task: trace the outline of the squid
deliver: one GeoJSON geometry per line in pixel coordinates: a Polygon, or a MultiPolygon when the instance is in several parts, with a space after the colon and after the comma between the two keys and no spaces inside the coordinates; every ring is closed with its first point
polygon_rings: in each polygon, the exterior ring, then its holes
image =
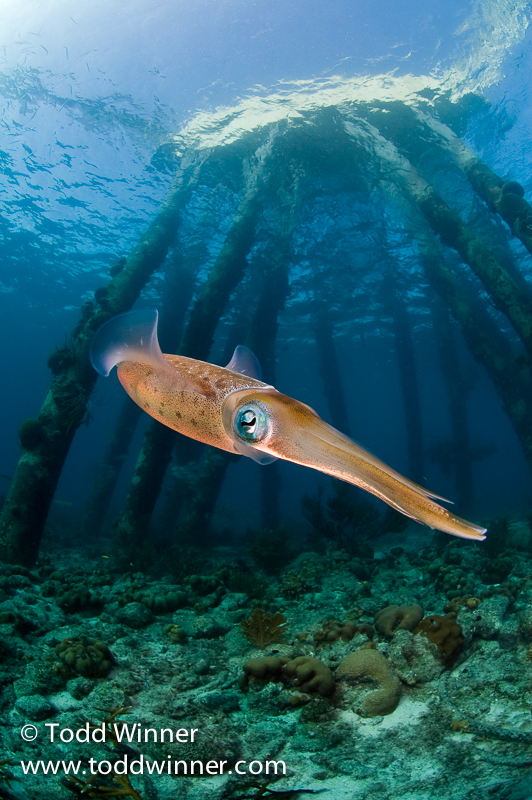
{"type": "Polygon", "coordinates": [[[360,487],[403,514],[423,524],[459,537],[477,540],[485,539],[486,529],[456,516],[434,501],[450,502],[399,474],[361,446],[328,424],[309,406],[277,391],[274,387],[261,381],[260,365],[252,352],[243,346],[236,347],[232,359],[225,368],[179,355],[163,354],[157,340],[157,310],[149,309],[121,314],[107,321],[96,333],[91,344],[90,361],[99,374],[107,376],[116,364],[119,381],[132,399],[146,412],[164,425],[191,438],[226,451],[243,455],[263,465],[281,459],[311,468],[360,487]]]}

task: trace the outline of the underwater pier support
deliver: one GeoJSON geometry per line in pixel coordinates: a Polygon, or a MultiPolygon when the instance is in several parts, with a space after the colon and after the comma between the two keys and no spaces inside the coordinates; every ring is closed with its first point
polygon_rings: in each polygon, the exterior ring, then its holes
{"type": "MultiPolygon", "coordinates": [[[[382,173],[391,177],[382,183],[396,204],[405,206],[405,216],[418,242],[421,262],[429,282],[446,303],[460,326],[465,340],[473,357],[485,367],[518,438],[529,466],[532,471],[532,375],[526,361],[532,356],[532,304],[528,295],[508,273],[489,247],[479,240],[477,236],[414,169],[403,153],[393,149],[387,134],[406,152],[412,147],[404,130],[399,145],[390,114],[371,114],[371,123],[365,123],[364,135],[371,143],[370,154],[380,160],[382,173]],[[473,297],[467,287],[467,281],[461,280],[448,266],[436,235],[443,243],[453,247],[482,282],[497,308],[508,318],[524,344],[528,359],[524,359],[516,353],[478,298],[473,297]]],[[[410,132],[413,139],[418,134],[410,132]]]]}
{"type": "MultiPolygon", "coordinates": [[[[103,459],[98,466],[95,485],[86,505],[83,527],[86,536],[94,537],[100,534],[109,506],[113,494],[139,420],[143,414],[142,409],[127,396],[124,401],[103,459]]],[[[189,263],[188,259],[183,258],[179,248],[174,247],[173,252],[166,262],[161,311],[158,328],[159,343],[163,352],[174,352],[182,335],[182,329],[185,317],[194,289],[196,263],[189,263]]]]}
{"type": "Polygon", "coordinates": [[[419,231],[420,258],[427,277],[431,285],[447,304],[452,314],[460,326],[467,345],[474,359],[484,366],[492,382],[517,436],[528,464],[532,471],[532,381],[529,369],[512,347],[482,304],[455,275],[447,265],[438,244],[427,230],[426,234],[419,231]]]}
{"type": "Polygon", "coordinates": [[[439,354],[440,365],[447,390],[452,436],[450,444],[452,448],[452,462],[447,466],[454,474],[457,503],[462,508],[467,508],[473,498],[473,480],[472,457],[467,404],[468,388],[461,369],[454,327],[456,325],[451,318],[448,307],[441,297],[435,296],[431,306],[432,318],[435,337],[435,344],[439,354]]]}
{"type": "Polygon", "coordinates": [[[532,254],[532,207],[524,198],[524,190],[520,183],[513,181],[505,181],[488,168],[483,162],[475,158],[471,158],[461,164],[472,186],[485,201],[491,209],[495,210],[507,224],[512,232],[524,245],[528,252],[532,254]]]}
{"type": "Polygon", "coordinates": [[[210,521],[229,465],[237,461],[241,458],[237,453],[233,454],[209,446],[198,464],[194,482],[185,499],[183,516],[179,521],[178,527],[180,544],[193,545],[202,547],[208,545],[210,521]]]}
{"type": "MultiPolygon", "coordinates": [[[[268,257],[271,267],[264,277],[262,290],[244,342],[256,355],[262,367],[262,380],[269,384],[275,384],[275,343],[278,326],[278,314],[284,305],[288,291],[287,252],[282,246],[273,253],[269,252],[268,257]]],[[[183,516],[179,523],[179,535],[186,541],[205,543],[208,536],[208,526],[228,468],[231,463],[237,463],[242,457],[207,447],[207,452],[199,463],[194,488],[185,499],[183,516]]],[[[255,467],[260,470],[261,519],[263,528],[276,528],[280,522],[279,499],[281,485],[277,462],[263,467],[255,467]]],[[[225,358],[230,361],[232,351],[225,358]]],[[[238,344],[232,335],[232,344],[238,344]]]]}
{"type": "Polygon", "coordinates": [[[532,357],[532,302],[508,273],[490,248],[482,242],[470,228],[465,225],[457,213],[451,210],[435,191],[426,191],[416,197],[418,206],[435,233],[440,235],[443,243],[454,248],[481,281],[498,309],[506,316],[521,339],[530,357],[532,357]]]}
{"type": "Polygon", "coordinates": [[[83,523],[84,536],[94,539],[100,535],[109,506],[117,483],[118,477],[128,453],[129,447],[143,410],[128,396],[123,402],[112,434],[103,459],[98,465],[93,488],[86,505],[83,523]]]}
{"type": "Polygon", "coordinates": [[[410,141],[416,140],[429,147],[432,141],[426,134],[429,129],[435,138],[437,146],[451,159],[457,164],[467,177],[472,187],[483,200],[491,211],[495,211],[506,223],[514,236],[520,239],[525,248],[532,254],[532,207],[524,198],[524,187],[515,180],[505,180],[488,167],[447,125],[427,115],[423,115],[410,108],[410,113],[416,117],[418,124],[417,137],[407,136],[410,141]]]}
{"type": "Polygon", "coordinates": [[[336,350],[334,339],[332,322],[326,305],[320,297],[314,323],[314,331],[318,356],[318,367],[322,380],[323,388],[328,404],[332,425],[346,435],[350,435],[349,421],[336,350]]]}
{"type": "Polygon", "coordinates": [[[406,303],[399,293],[399,287],[390,272],[385,278],[383,282],[384,304],[392,318],[392,326],[399,371],[399,380],[402,392],[407,436],[408,470],[409,477],[422,486],[424,479],[424,451],[421,406],[418,378],[412,333],[406,303]]]}
{"type": "Polygon", "coordinates": [[[527,250],[532,254],[532,207],[524,198],[524,188],[515,180],[505,180],[488,167],[462,140],[447,124],[427,113],[399,101],[378,104],[360,105],[357,110],[360,114],[380,131],[383,136],[392,141],[401,153],[423,174],[423,164],[436,158],[440,161],[442,156],[449,160],[449,165],[456,164],[465,175],[473,188],[491,210],[499,214],[516,237],[520,239],[527,250]]]}
{"type": "MultiPolygon", "coordinates": [[[[181,355],[200,360],[207,360],[214,338],[214,333],[231,293],[241,280],[247,267],[247,256],[253,244],[256,225],[260,210],[259,200],[262,190],[261,174],[255,174],[250,181],[222,248],[194,305],[177,352],[181,355]]],[[[123,511],[118,525],[117,538],[137,546],[141,544],[147,532],[161,489],[164,477],[172,457],[172,452],[176,439],[176,432],[154,420],[148,427],[129,488],[123,511]]]]}
{"type": "MultiPolygon", "coordinates": [[[[264,382],[272,385],[276,385],[275,354],[275,347],[279,323],[279,315],[284,308],[289,292],[288,266],[291,255],[290,242],[294,227],[293,221],[285,228],[267,255],[270,267],[265,275],[261,294],[244,344],[256,354],[262,368],[264,382]]],[[[261,522],[264,529],[274,529],[280,525],[280,503],[281,481],[278,462],[260,468],[260,481],[261,522]]]]}
{"type": "MultiPolygon", "coordinates": [[[[386,105],[380,112],[372,108],[372,113],[366,115],[368,121],[365,125],[366,147],[371,140],[371,155],[381,157],[383,173],[391,175],[391,182],[423,215],[434,233],[440,237],[443,244],[454,249],[482,283],[494,304],[508,319],[523,342],[528,354],[532,359],[532,301],[529,293],[517,283],[505,268],[492,248],[483,242],[477,235],[445,201],[427,180],[414,169],[411,159],[416,165],[424,151],[418,152],[419,142],[423,142],[419,122],[413,111],[404,104],[396,102],[386,105]]],[[[427,128],[424,138],[435,138],[433,132],[427,128]]],[[[352,133],[355,142],[358,137],[352,133]]]]}
{"type": "Polygon", "coordinates": [[[195,165],[180,177],[174,190],[128,257],[123,262],[108,285],[95,291],[96,305],[84,304],[79,322],[72,332],[70,344],[55,351],[49,359],[49,365],[54,375],[50,388],[36,418],[22,422],[19,433],[23,452],[16,469],[0,517],[0,556],[4,561],[31,567],[36,561],[44,528],[56,488],[76,430],[88,417],[87,403],[98,377],[90,363],[89,354],[91,341],[96,330],[110,317],[130,309],[150,276],[162,263],[178,229],[180,214],[197,176],[195,165]]]}
{"type": "MultiPolygon", "coordinates": [[[[275,386],[275,346],[279,324],[279,314],[283,309],[290,290],[288,276],[290,259],[292,255],[291,240],[297,222],[298,194],[299,183],[290,169],[278,171],[282,176],[277,195],[277,212],[280,220],[272,237],[272,243],[263,255],[263,259],[268,265],[264,273],[260,295],[250,323],[246,325],[247,313],[240,313],[227,342],[224,363],[228,363],[232,356],[234,347],[242,342],[254,352],[262,367],[262,381],[275,386]]],[[[182,518],[179,523],[179,532],[184,539],[204,543],[208,537],[208,527],[229,466],[241,457],[207,448],[207,452],[197,465],[197,472],[194,476],[194,491],[189,491],[184,497],[182,518]]],[[[264,529],[275,529],[280,523],[280,496],[281,484],[277,462],[260,468],[261,521],[264,529]]]]}

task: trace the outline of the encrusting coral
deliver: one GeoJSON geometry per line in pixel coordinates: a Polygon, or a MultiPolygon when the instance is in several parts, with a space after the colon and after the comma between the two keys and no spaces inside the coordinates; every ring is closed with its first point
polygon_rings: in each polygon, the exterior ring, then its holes
{"type": "Polygon", "coordinates": [[[38,419],[28,418],[21,422],[18,433],[21,445],[24,450],[31,451],[36,449],[46,438],[46,431],[42,423],[38,419]]]}
{"type": "Polygon", "coordinates": [[[338,668],[336,675],[347,679],[371,678],[378,683],[378,688],[366,696],[357,712],[366,717],[372,717],[390,714],[395,710],[401,697],[401,685],[399,679],[383,654],[373,649],[361,649],[350,654],[343,659],[338,668]]]}
{"type": "Polygon", "coordinates": [[[438,615],[432,615],[425,618],[413,631],[414,634],[420,634],[424,635],[437,646],[443,662],[448,664],[453,662],[462,648],[464,640],[461,626],[457,624],[453,614],[449,614],[444,616],[438,615]]]}

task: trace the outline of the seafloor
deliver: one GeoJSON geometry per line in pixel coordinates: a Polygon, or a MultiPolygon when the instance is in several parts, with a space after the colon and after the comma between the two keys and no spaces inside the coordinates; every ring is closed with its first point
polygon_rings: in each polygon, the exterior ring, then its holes
{"type": "Polygon", "coordinates": [[[0,580],[1,723],[0,798],[130,797],[145,800],[283,798],[414,800],[462,798],[524,800],[532,797],[532,537],[528,519],[496,521],[496,539],[488,547],[437,534],[413,524],[402,534],[384,536],[353,554],[331,548],[301,553],[279,569],[267,552],[261,570],[245,549],[217,548],[207,554],[175,547],[163,553],[159,574],[115,569],[102,544],[71,549],[49,540],[36,570],[3,565],[0,580]],[[438,614],[453,633],[446,640],[398,627],[408,615],[388,616],[388,630],[374,631],[373,642],[386,659],[383,673],[362,670],[356,681],[342,676],[341,660],[354,651],[372,652],[371,635],[375,614],[389,605],[410,606],[421,604],[425,617],[438,614]],[[151,774],[146,764],[196,761],[195,771],[211,771],[211,776],[151,774]],[[306,655],[314,658],[307,676],[281,668],[284,663],[306,655]],[[124,744],[108,733],[105,742],[94,741],[102,729],[129,730],[132,741],[124,744]],[[58,774],[23,774],[39,759],[52,762],[58,774]],[[90,776],[90,757],[107,772],[113,765],[125,775],[90,776]],[[81,762],[77,780],[67,776],[61,761],[81,762]],[[177,732],[195,730],[194,741],[167,742],[177,732]],[[246,661],[269,656],[285,661],[255,662],[242,671],[246,661]],[[363,716],[382,701],[386,715],[363,716]],[[278,762],[279,775],[266,775],[266,762],[278,762]],[[168,728],[165,743],[152,741],[168,728]],[[223,776],[212,762],[225,761],[223,776]]]}

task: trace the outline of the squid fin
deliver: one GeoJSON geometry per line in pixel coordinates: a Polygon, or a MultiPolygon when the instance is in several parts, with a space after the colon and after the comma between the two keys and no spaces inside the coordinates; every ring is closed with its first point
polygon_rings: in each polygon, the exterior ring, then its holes
{"type": "Polygon", "coordinates": [[[92,341],[90,353],[91,364],[98,373],[104,376],[108,376],[112,368],[122,361],[128,361],[144,363],[156,369],[168,364],[160,349],[157,338],[157,328],[158,312],[154,308],[140,311],[128,312],[114,317],[99,328],[92,341]]]}
{"type": "Polygon", "coordinates": [[[231,361],[227,364],[226,369],[237,372],[260,381],[262,380],[262,370],[259,361],[251,350],[244,346],[238,345],[235,349],[231,361]]]}
{"type": "Polygon", "coordinates": [[[161,352],[157,337],[158,312],[153,308],[121,314],[109,320],[95,334],[91,345],[90,356],[91,364],[98,373],[104,376],[108,376],[112,368],[122,362],[135,362],[147,365],[151,368],[164,388],[171,391],[186,391],[201,393],[196,381],[183,370],[178,370],[161,352]]]}

